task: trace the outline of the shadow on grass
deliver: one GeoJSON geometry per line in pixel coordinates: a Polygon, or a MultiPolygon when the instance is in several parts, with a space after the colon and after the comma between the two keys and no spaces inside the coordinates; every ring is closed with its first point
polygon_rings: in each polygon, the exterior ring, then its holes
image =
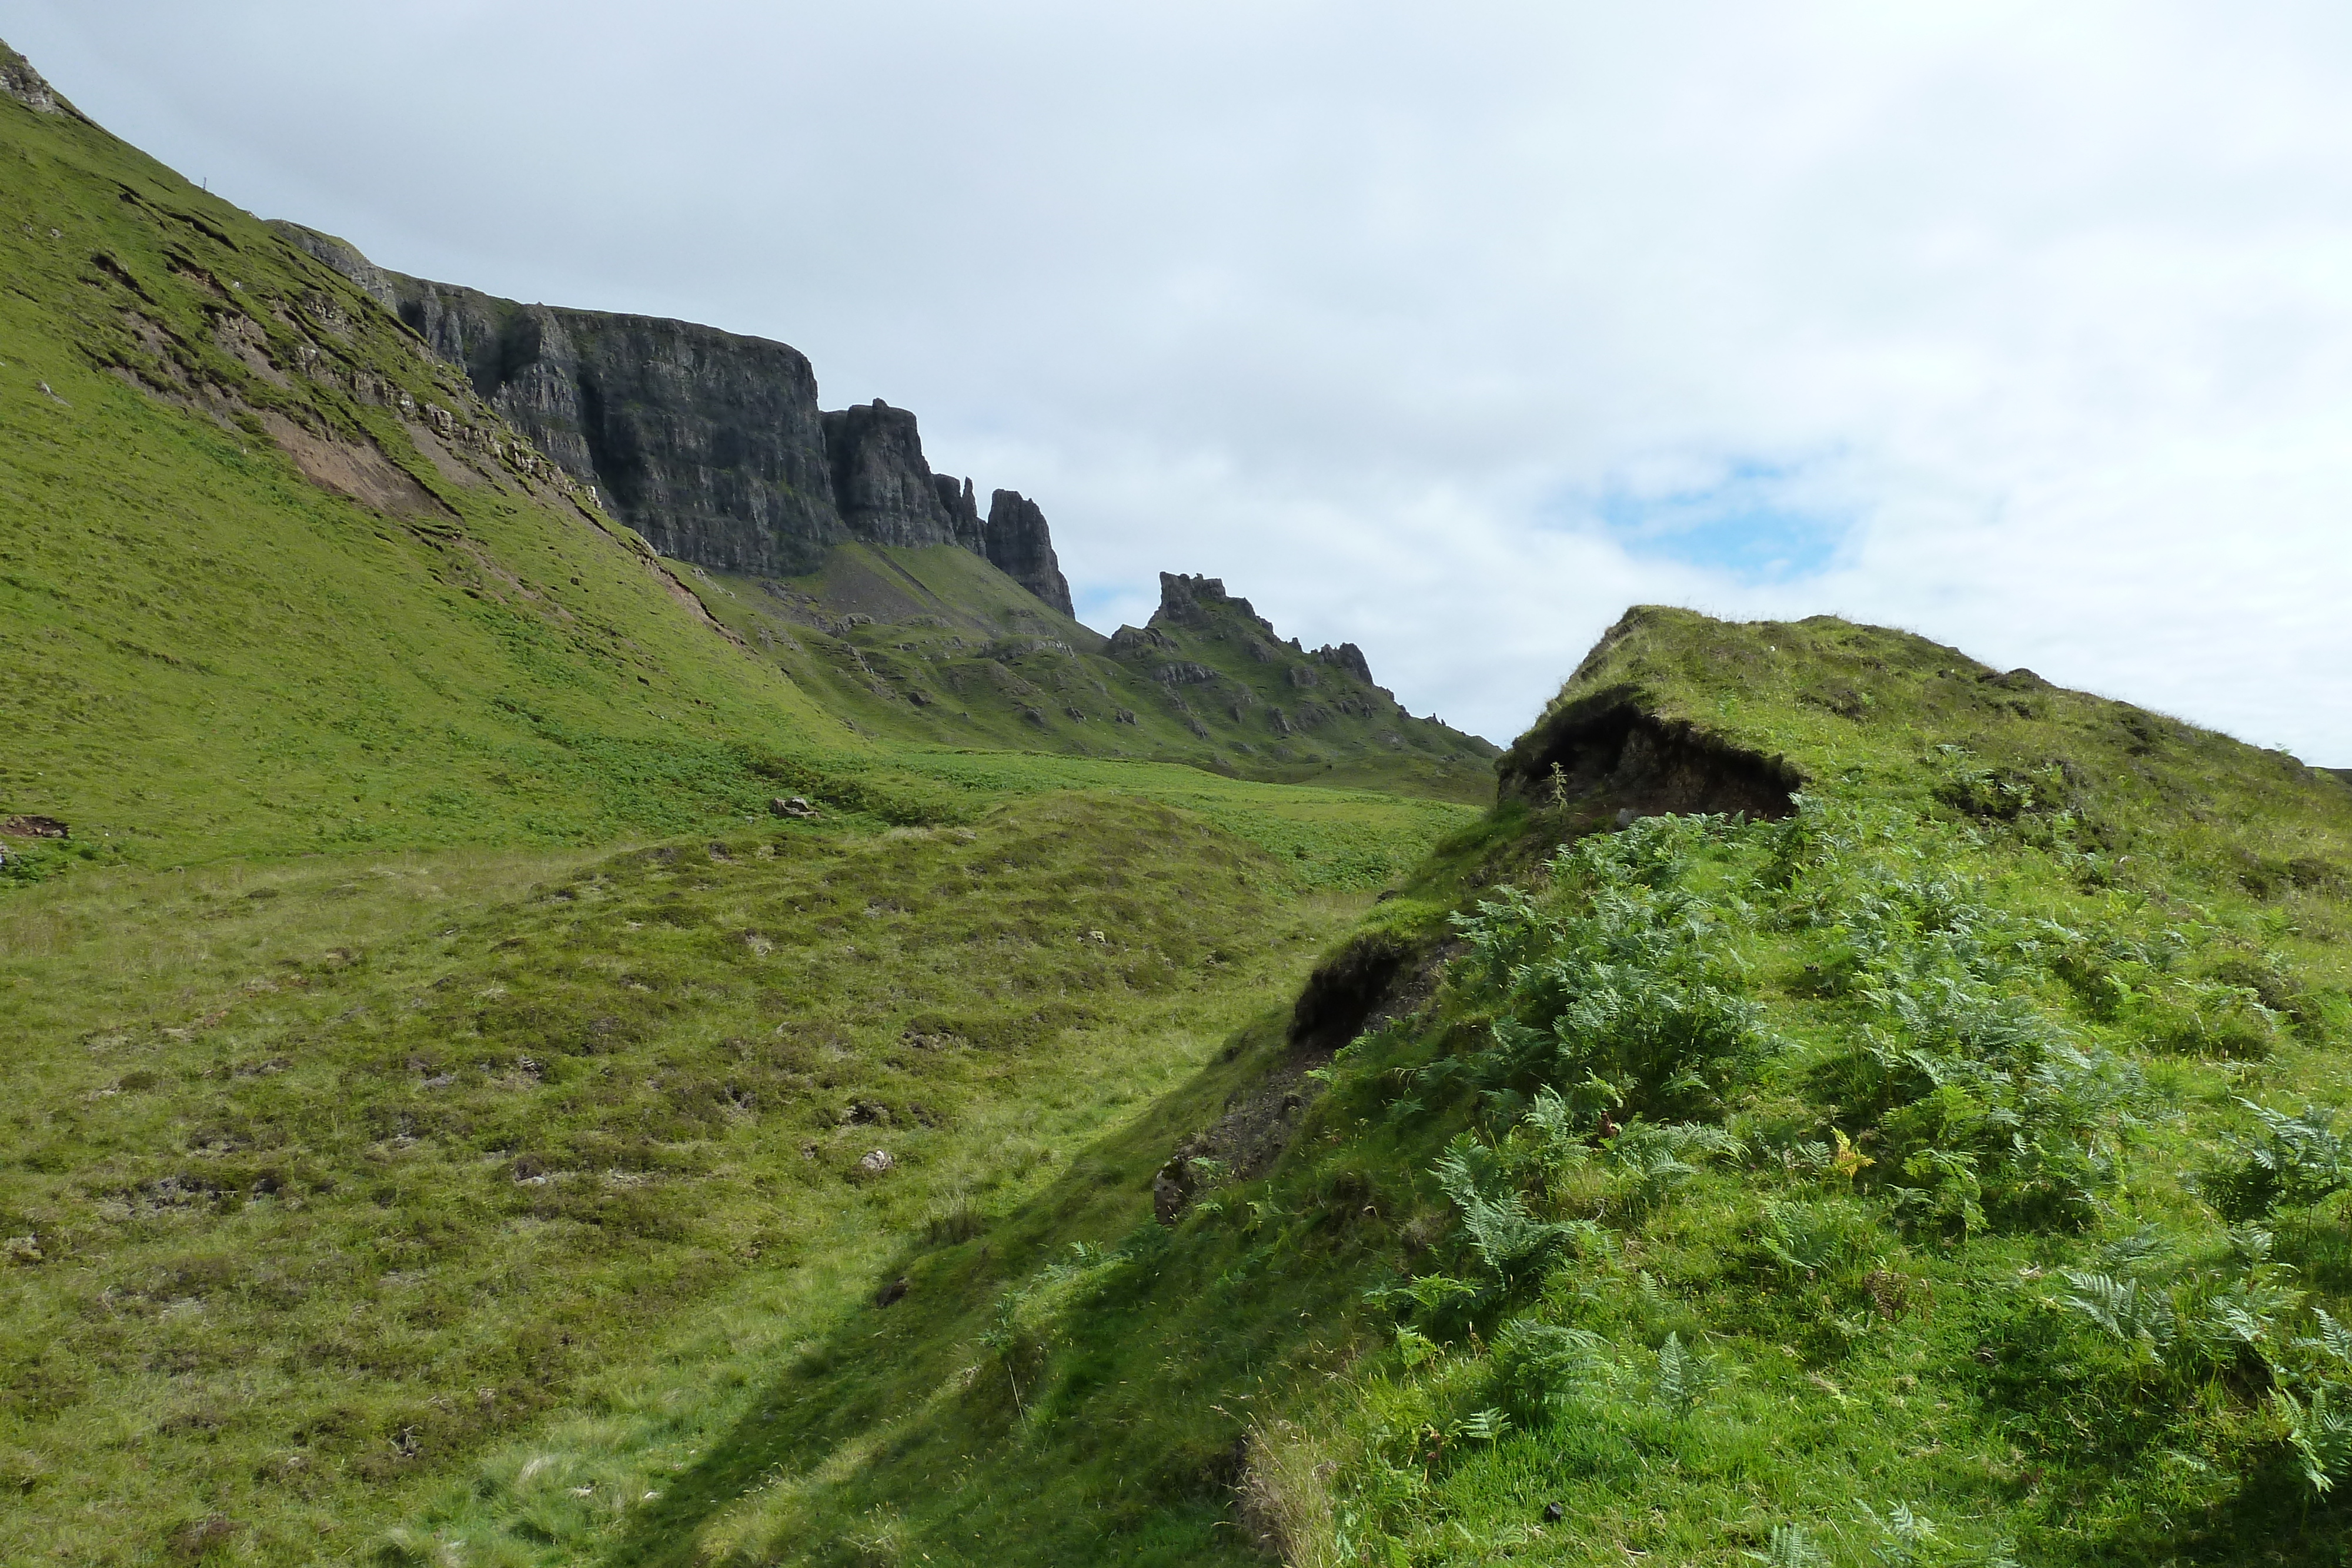
{"type": "MultiPolygon", "coordinates": [[[[1047,1448],[1070,1447],[1059,1422],[1105,1381],[1120,1346],[1073,1357],[1054,1396],[1034,1386],[1005,1397],[1005,1367],[979,1345],[1006,1290],[1032,1278],[1078,1240],[1106,1245],[1151,1220],[1151,1176],[1183,1134],[1214,1120],[1230,1096],[1285,1055],[1284,1013],[1272,1010],[1237,1033],[1234,1055],[1210,1065],[1130,1126],[1087,1149],[1053,1185],[973,1239],[940,1244],[915,1239],[877,1276],[889,1304],[876,1297],[846,1314],[829,1337],[773,1379],[719,1445],[631,1517],[627,1533],[600,1559],[604,1568],[679,1568],[699,1561],[698,1534],[764,1483],[837,1469],[814,1487],[838,1498],[867,1498],[860,1480],[877,1478],[910,1448],[949,1437],[967,1464],[962,1495],[979,1511],[1003,1500],[989,1494],[998,1463],[1030,1464],[1039,1456],[1003,1452],[1022,1415],[1046,1423],[1047,1448]],[[925,1403],[977,1357],[992,1386],[926,1412],[925,1403]],[[861,1454],[856,1445],[900,1420],[908,1426],[861,1454]]],[[[1241,1422],[1220,1412],[1208,1463],[1181,1429],[1171,1435],[1174,1462],[1112,1483],[1121,1496],[1097,1528],[1122,1535],[1121,1560],[1137,1560],[1140,1535],[1162,1549],[1140,1553],[1140,1561],[1197,1562],[1238,1557],[1243,1542],[1228,1515],[1241,1422]]],[[[998,1538],[987,1542],[986,1560],[1055,1560],[1054,1542],[998,1538]]],[[[796,1557],[866,1561],[849,1542],[801,1542],[796,1557]]],[[[907,1510],[936,1522],[943,1498],[937,1492],[907,1510]]],[[[1102,1455],[1085,1441],[1063,1471],[1102,1455]]],[[[1139,1308],[1159,1292],[1147,1287],[1126,1305],[1139,1308]]],[[[812,1512],[835,1512],[825,1498],[814,1498],[812,1512]]]]}

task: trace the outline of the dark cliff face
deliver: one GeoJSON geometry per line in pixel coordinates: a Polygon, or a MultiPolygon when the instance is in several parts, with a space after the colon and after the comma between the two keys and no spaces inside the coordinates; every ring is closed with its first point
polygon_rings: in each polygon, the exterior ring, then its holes
{"type": "Polygon", "coordinates": [[[950,515],[955,540],[977,553],[986,556],[986,526],[979,516],[973,483],[969,477],[958,480],[949,476],[934,476],[934,483],[941,503],[950,515]]]}
{"type": "Polygon", "coordinates": [[[605,504],[665,553],[721,570],[779,575],[812,570],[825,547],[848,537],[834,502],[812,368],[804,357],[784,345],[670,320],[515,305],[469,291],[396,277],[400,315],[439,355],[465,368],[479,393],[574,477],[596,486],[605,504]]]}
{"type": "Polygon", "coordinates": [[[910,413],[879,401],[823,414],[823,435],[836,506],[852,536],[873,543],[908,548],[953,542],[980,552],[982,546],[976,514],[960,533],[962,494],[950,505],[947,485],[931,472],[922,452],[916,417],[910,413]]]}
{"type": "Polygon", "coordinates": [[[1075,615],[1067,580],[1059,568],[1045,515],[1035,503],[1013,491],[999,489],[993,492],[986,528],[984,553],[990,561],[1036,596],[1067,615],[1075,615]]]}
{"type": "Polygon", "coordinates": [[[1160,606],[1151,618],[1150,628],[1204,625],[1216,613],[1229,611],[1253,621],[1272,636],[1272,626],[1255,614],[1247,599],[1228,597],[1222,580],[1162,571],[1160,575],[1162,595],[1160,606]]]}
{"type": "Polygon", "coordinates": [[[814,375],[805,357],[784,345],[663,319],[530,308],[518,313],[502,340],[498,405],[560,464],[599,485],[611,507],[666,553],[722,570],[781,576],[814,569],[825,547],[847,537],[824,458],[814,375]]]}
{"type": "Polygon", "coordinates": [[[983,523],[971,481],[933,475],[924,456],[915,415],[881,402],[821,413],[811,364],[790,346],[678,321],[528,305],[381,269],[345,242],[285,223],[278,232],[384,303],[443,360],[463,368],[485,401],[663,553],[719,570],[786,577],[815,570],[828,547],[853,539],[903,548],[952,543],[986,558],[1066,614],[1072,605],[1041,511],[1009,491],[983,523]]]}

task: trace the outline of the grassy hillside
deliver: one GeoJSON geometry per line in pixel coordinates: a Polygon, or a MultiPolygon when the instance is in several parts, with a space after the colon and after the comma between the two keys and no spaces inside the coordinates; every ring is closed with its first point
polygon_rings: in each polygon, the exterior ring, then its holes
{"type": "MultiPolygon", "coordinates": [[[[1261,1550],[1296,1563],[1622,1562],[1628,1552],[1722,1564],[2338,1561],[2346,1549],[2344,1401],[2351,1396],[2343,1065],[2352,796],[2336,778],[2150,714],[1992,671],[1921,639],[1827,621],[1741,626],[1649,611],[1627,618],[1506,763],[1525,789],[1381,906],[1293,1010],[1268,1009],[1194,1082],[1087,1152],[1076,1176],[973,1239],[933,1234],[885,1268],[909,1289],[756,1370],[733,1425],[678,1448],[639,1517],[565,1540],[609,1563],[1244,1562],[1261,1550]],[[1636,815],[1663,794],[1756,800],[1760,781],[1802,784],[1767,816],[1636,815]],[[1265,1175],[1252,1082],[1307,1100],[1265,1175]],[[1154,1223],[1154,1177],[1180,1211],[1154,1223]]],[[[406,1541],[513,1541],[531,1488],[522,1456],[420,1519],[406,1541]]]]}
{"type": "MultiPolygon", "coordinates": [[[[14,287],[0,295],[0,652],[16,675],[0,694],[12,742],[0,760],[0,816],[38,813],[73,824],[71,844],[18,846],[1,873],[22,880],[94,859],[159,865],[216,858],[469,844],[582,843],[735,825],[791,792],[909,822],[966,816],[997,797],[899,768],[869,737],[942,737],[876,719],[904,704],[844,680],[826,660],[853,645],[801,629],[825,653],[775,660],[720,633],[677,577],[514,438],[461,381],[373,302],[257,223],[79,120],[0,99],[0,151],[22,221],[0,233],[14,287]]],[[[943,584],[974,616],[1042,605],[968,554],[966,580],[943,584]]],[[[1045,741],[1007,699],[946,739],[1020,748],[1045,741]]],[[[1128,787],[1198,793],[1188,772],[1133,774],[1128,787]]],[[[1342,787],[1391,780],[1359,768],[1318,775],[1342,787]]],[[[1033,769],[1014,789],[1062,788],[1033,769]]],[[[696,581],[725,616],[734,600],[696,581]]]]}
{"type": "Polygon", "coordinates": [[[1412,717],[1360,673],[1283,642],[1239,600],[1213,599],[1195,619],[1154,616],[1151,631],[1108,639],[1052,609],[980,557],[949,545],[911,550],[854,543],[831,549],[822,570],[802,579],[767,580],[684,566],[679,570],[712,614],[862,733],[918,744],[1180,761],[1245,778],[1374,788],[1482,805],[1491,799],[1493,746],[1428,718],[1412,717]]]}
{"type": "Polygon", "coordinates": [[[765,803],[755,758],[857,757],[859,743],[773,669],[724,639],[635,538],[584,506],[382,310],[254,221],[69,114],[43,114],[0,96],[0,165],[12,211],[0,231],[0,652],[13,675],[0,691],[0,811],[65,818],[89,850],[145,862],[392,844],[580,842],[626,831],[672,831],[765,803]]]}
{"type": "Polygon", "coordinates": [[[0,1557],[67,1563],[1406,1564],[1491,1562],[1851,1564],[2336,1562],[2352,1552],[2351,1102],[2352,785],[2287,758],[1884,630],[1631,612],[1507,754],[1400,713],[1347,650],[1299,650],[1211,583],[1177,579],[1154,625],[1100,640],[960,551],[838,550],[807,580],[721,579],[654,559],[343,279],[71,113],[0,95],[0,814],[62,817],[71,839],[0,839],[0,1557]]]}

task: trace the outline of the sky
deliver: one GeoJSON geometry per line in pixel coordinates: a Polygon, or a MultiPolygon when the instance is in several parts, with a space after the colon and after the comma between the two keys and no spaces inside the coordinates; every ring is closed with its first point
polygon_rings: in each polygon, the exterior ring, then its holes
{"type": "Polygon", "coordinates": [[[1084,620],[1104,630],[1149,616],[1161,570],[1214,575],[1307,644],[1353,640],[1407,707],[1507,742],[1629,603],[1675,603],[1744,619],[1828,613],[1912,629],[2000,666],[2137,702],[2322,764],[2352,766],[2352,16],[2344,5],[1507,3],[1308,0],[810,5],[789,0],[406,0],[397,8],[254,0],[0,0],[0,33],[93,119],[247,208],[341,234],[382,265],[527,300],[680,317],[793,343],[813,359],[827,407],[879,398],[917,411],[932,465],[1041,502],[1084,620]]]}

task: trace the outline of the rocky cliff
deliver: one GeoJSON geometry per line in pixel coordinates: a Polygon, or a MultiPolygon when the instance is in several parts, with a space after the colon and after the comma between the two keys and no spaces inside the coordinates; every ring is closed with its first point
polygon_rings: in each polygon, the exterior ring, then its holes
{"type": "Polygon", "coordinates": [[[984,552],[991,562],[1042,600],[1067,615],[1075,615],[1067,582],[1059,568],[1045,517],[1035,503],[1011,490],[999,489],[993,492],[985,533],[984,552]]]}
{"type": "Polygon", "coordinates": [[[984,539],[974,508],[966,509],[966,494],[943,476],[933,475],[923,455],[915,415],[877,399],[874,402],[821,415],[835,503],[853,536],[876,544],[908,547],[953,542],[985,555],[984,539]]]}
{"type": "Polygon", "coordinates": [[[285,236],[358,285],[398,316],[442,359],[465,370],[480,396],[663,553],[717,570],[792,577],[815,570],[828,547],[852,540],[898,547],[954,544],[987,559],[1065,614],[1072,606],[1042,511],[1017,495],[1000,490],[983,523],[971,480],[933,474],[923,454],[915,414],[880,402],[824,413],[810,361],[790,346],[675,320],[528,305],[382,269],[341,239],[282,223],[285,236]]]}
{"type": "Polygon", "coordinates": [[[1305,689],[1319,685],[1319,676],[1311,665],[1297,664],[1298,658],[1338,669],[1393,705],[1393,695],[1374,683],[1365,656],[1352,642],[1305,651],[1295,637],[1284,645],[1267,620],[1256,614],[1248,599],[1227,595],[1221,579],[1163,572],[1160,575],[1163,600],[1144,630],[1122,626],[1112,640],[1115,647],[1123,637],[1133,646],[1157,633],[1163,638],[1178,629],[1202,630],[1225,621],[1255,627],[1264,634],[1265,642],[1245,637],[1252,657],[1257,662],[1287,664],[1289,685],[1305,689]]]}

